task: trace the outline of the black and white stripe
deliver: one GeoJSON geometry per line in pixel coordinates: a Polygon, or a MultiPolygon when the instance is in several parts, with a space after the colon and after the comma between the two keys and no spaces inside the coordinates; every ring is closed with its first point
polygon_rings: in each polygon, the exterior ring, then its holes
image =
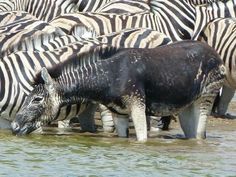
{"type": "Polygon", "coordinates": [[[189,1],[185,0],[150,0],[151,12],[152,12],[157,16],[156,19],[155,23],[159,26],[161,32],[162,32],[168,36],[175,41],[177,40],[190,39],[192,35],[194,27],[195,19],[195,8],[189,1]]]}
{"type": "Polygon", "coordinates": [[[199,40],[205,42],[215,49],[219,54],[221,57],[226,68],[226,76],[225,83],[228,87],[236,89],[236,64],[235,66],[236,60],[236,19],[234,18],[218,18],[208,23],[203,30],[200,36],[199,35],[199,40]]]}
{"type": "Polygon", "coordinates": [[[135,28],[147,28],[159,31],[170,37],[173,41],[182,40],[191,38],[191,30],[189,30],[189,33],[183,33],[176,30],[180,27],[179,24],[169,27],[163,19],[153,13],[142,13],[125,15],[109,14],[103,13],[105,14],[89,13],[71,13],[69,14],[61,15],[50,22],[50,24],[61,29],[68,34],[72,34],[74,30],[76,30],[82,25],[94,30],[98,35],[102,35],[107,34],[113,32],[118,32],[124,29],[135,28]]]}
{"type": "MultiPolygon", "coordinates": [[[[22,104],[25,97],[32,89],[32,83],[34,82],[34,78],[38,72],[43,66],[49,68],[58,63],[86,52],[90,50],[93,46],[104,46],[108,45],[104,42],[110,42],[115,45],[119,47],[133,47],[155,47],[159,45],[163,45],[172,42],[165,36],[155,31],[147,29],[133,29],[128,31],[124,31],[119,34],[112,34],[109,36],[99,37],[98,40],[85,40],[68,43],[65,47],[66,40],[61,42],[61,47],[56,46],[56,49],[52,50],[44,51],[35,51],[34,46],[36,45],[27,45],[31,46],[31,52],[29,47],[26,51],[17,51],[1,59],[0,64],[0,91],[0,112],[1,118],[10,119],[14,118],[15,114],[19,109],[22,104]],[[104,41],[99,43],[99,40],[104,41]]],[[[37,43],[38,46],[48,44],[46,45],[53,47],[53,42],[59,44],[59,37],[55,37],[56,41],[50,40],[46,43],[43,41],[47,38],[44,38],[42,34],[40,37],[32,41],[32,43],[37,43]]],[[[63,119],[69,115],[72,115],[71,111],[72,107],[63,109],[68,111],[62,111],[63,115],[59,115],[63,119]]],[[[72,112],[74,116],[78,113],[78,109],[72,112]]]]}
{"type": "Polygon", "coordinates": [[[203,30],[200,35],[198,39],[199,40],[207,43],[211,46],[220,54],[221,58],[223,61],[226,68],[226,76],[223,88],[222,89],[221,93],[217,98],[214,105],[213,110],[214,113],[218,116],[222,116],[227,118],[232,118],[230,114],[226,114],[229,104],[234,95],[236,87],[236,64],[235,66],[236,60],[236,22],[235,18],[218,18],[208,23],[203,30]]]}
{"type": "Polygon", "coordinates": [[[0,26],[3,26],[8,24],[11,23],[18,21],[33,20],[37,20],[37,18],[27,12],[21,11],[9,11],[5,12],[0,12],[0,26]]]}
{"type": "Polygon", "coordinates": [[[142,0],[134,0],[136,1],[130,0],[114,0],[104,5],[100,8],[95,11],[97,13],[111,13],[120,14],[133,13],[150,12],[150,7],[148,3],[142,0]]]}
{"type": "MultiPolygon", "coordinates": [[[[5,55],[4,53],[10,48],[17,45],[18,43],[33,37],[36,35],[45,34],[54,34],[58,36],[61,36],[66,34],[59,28],[54,27],[43,21],[35,19],[36,18],[29,18],[27,15],[27,18],[15,18],[15,14],[14,12],[10,18],[11,20],[11,17],[16,20],[10,23],[5,23],[5,25],[0,26],[0,40],[1,38],[0,45],[0,52],[1,56],[5,55]]],[[[7,16],[3,19],[7,18],[8,20],[9,16],[7,16]]]]}
{"type": "Polygon", "coordinates": [[[219,1],[212,3],[207,4],[209,5],[197,6],[196,7],[196,17],[194,31],[192,39],[196,40],[197,39],[199,34],[207,23],[217,18],[219,18],[236,17],[236,0],[230,0],[226,1],[219,1]]]}
{"type": "Polygon", "coordinates": [[[1,1],[0,4],[0,11],[25,11],[36,17],[41,20],[48,21],[52,20],[52,19],[61,14],[69,13],[70,12],[74,12],[78,10],[78,6],[76,4],[74,0],[36,0],[38,1],[32,0],[8,0],[6,1],[1,1]]]}
{"type": "Polygon", "coordinates": [[[77,4],[78,8],[79,11],[82,12],[94,12],[98,10],[99,8],[103,7],[103,6],[113,0],[98,0],[100,1],[92,0],[78,0],[77,4]]]}

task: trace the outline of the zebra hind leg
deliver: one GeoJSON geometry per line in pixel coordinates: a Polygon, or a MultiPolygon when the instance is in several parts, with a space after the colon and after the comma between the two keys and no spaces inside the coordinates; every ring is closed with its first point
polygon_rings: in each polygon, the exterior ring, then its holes
{"type": "Polygon", "coordinates": [[[231,115],[226,113],[228,108],[229,104],[233,97],[235,92],[235,90],[230,88],[226,86],[223,86],[221,95],[219,97],[217,103],[216,101],[215,110],[215,115],[216,117],[229,118],[236,118],[236,116],[231,115]]]}

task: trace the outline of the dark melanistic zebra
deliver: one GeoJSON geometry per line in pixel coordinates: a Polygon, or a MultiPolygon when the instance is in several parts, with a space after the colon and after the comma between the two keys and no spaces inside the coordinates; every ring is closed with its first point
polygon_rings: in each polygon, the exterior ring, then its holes
{"type": "MultiPolygon", "coordinates": [[[[0,99],[0,109],[1,121],[8,119],[12,120],[19,108],[20,108],[25,97],[32,89],[31,83],[33,82],[34,77],[39,69],[44,66],[51,67],[62,60],[65,60],[71,57],[88,51],[91,47],[100,45],[102,46],[109,42],[117,47],[153,47],[166,44],[172,42],[166,36],[155,31],[147,29],[133,29],[131,30],[124,31],[119,34],[113,34],[106,36],[102,36],[95,40],[89,40],[75,41],[79,39],[74,37],[56,36],[40,35],[38,37],[18,45],[14,48],[13,53],[1,59],[0,64],[0,84],[1,88],[0,99]],[[56,46],[61,44],[61,47],[56,46]]],[[[70,107],[66,109],[63,109],[58,116],[63,119],[66,117],[71,117],[77,115],[79,109],[73,109],[70,107]]]]}
{"type": "Polygon", "coordinates": [[[226,115],[227,107],[228,109],[228,104],[231,100],[234,95],[234,94],[236,87],[236,64],[235,66],[236,60],[236,19],[234,18],[218,18],[210,22],[205,26],[200,35],[198,40],[205,42],[214,48],[220,55],[226,68],[226,78],[224,84],[224,85],[221,96],[219,97],[218,104],[216,104],[215,110],[214,110],[218,117],[219,116],[226,116],[231,117],[230,115],[226,115]]]}
{"type": "Polygon", "coordinates": [[[55,112],[59,109],[61,105],[69,104],[83,100],[92,100],[105,105],[116,114],[129,115],[133,119],[137,140],[140,141],[147,141],[147,132],[146,115],[164,116],[176,113],[180,113],[179,119],[186,138],[194,138],[201,139],[206,138],[206,121],[215,97],[223,83],[225,71],[220,57],[215,50],[202,42],[192,41],[183,41],[151,49],[129,49],[117,50],[109,47],[105,50],[95,49],[88,53],[65,61],[57,65],[48,72],[46,68],[42,69],[41,73],[37,75],[35,88],[26,99],[24,104],[12,124],[13,133],[20,135],[27,134],[40,127],[42,123],[46,123],[52,121],[56,116],[55,112]],[[82,61],[88,61],[84,64],[82,61]]]}

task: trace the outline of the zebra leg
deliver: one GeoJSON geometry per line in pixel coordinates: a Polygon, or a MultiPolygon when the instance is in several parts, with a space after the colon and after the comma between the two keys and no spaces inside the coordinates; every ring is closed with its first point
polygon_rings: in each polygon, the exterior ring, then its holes
{"type": "Polygon", "coordinates": [[[113,119],[112,114],[109,109],[105,106],[101,104],[99,104],[99,110],[101,115],[101,119],[104,132],[113,132],[114,130],[114,123],[113,119]]]}
{"type": "Polygon", "coordinates": [[[129,116],[125,115],[122,115],[114,114],[114,122],[116,131],[119,137],[128,137],[129,135],[129,116]]]}
{"type": "Polygon", "coordinates": [[[227,86],[223,86],[222,91],[222,93],[220,97],[219,96],[219,101],[217,105],[216,104],[217,108],[216,107],[217,112],[216,112],[219,116],[223,116],[226,115],[226,117],[227,117],[226,113],[228,108],[228,106],[234,95],[235,91],[235,90],[228,87],[227,86]]]}
{"type": "Polygon", "coordinates": [[[213,105],[214,97],[203,97],[193,103],[182,111],[179,116],[180,124],[182,129],[184,133],[186,138],[190,138],[205,139],[206,137],[206,129],[207,117],[209,114],[213,105]]]}
{"type": "Polygon", "coordinates": [[[65,120],[61,121],[58,121],[58,128],[66,128],[70,127],[70,120],[65,120]]]}
{"type": "Polygon", "coordinates": [[[172,116],[165,116],[161,117],[161,118],[158,124],[158,127],[161,126],[160,128],[165,131],[169,130],[169,126],[171,122],[172,116]]]}
{"type": "Polygon", "coordinates": [[[95,132],[96,132],[96,129],[94,117],[97,106],[97,104],[94,104],[90,103],[87,107],[79,116],[79,120],[82,131],[95,132]]]}
{"type": "Polygon", "coordinates": [[[147,139],[147,126],[145,110],[146,108],[145,104],[137,99],[131,103],[131,117],[133,121],[136,134],[137,140],[141,142],[145,142],[147,139]]]}

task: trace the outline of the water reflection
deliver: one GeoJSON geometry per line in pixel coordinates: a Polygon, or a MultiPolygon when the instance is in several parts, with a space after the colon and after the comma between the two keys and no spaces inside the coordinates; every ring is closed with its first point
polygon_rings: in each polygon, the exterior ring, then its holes
{"type": "MultiPolygon", "coordinates": [[[[79,135],[77,133],[69,135],[33,135],[22,137],[16,137],[7,131],[0,132],[0,146],[1,150],[0,165],[0,176],[79,176],[158,176],[235,176],[236,172],[235,166],[236,164],[236,131],[228,130],[222,130],[218,131],[213,127],[209,131],[208,139],[202,141],[165,138],[161,137],[151,137],[146,144],[141,144],[134,141],[134,138],[124,139],[110,136],[96,135],[93,136],[79,135]]],[[[175,134],[172,130],[170,134],[175,134]]]]}

